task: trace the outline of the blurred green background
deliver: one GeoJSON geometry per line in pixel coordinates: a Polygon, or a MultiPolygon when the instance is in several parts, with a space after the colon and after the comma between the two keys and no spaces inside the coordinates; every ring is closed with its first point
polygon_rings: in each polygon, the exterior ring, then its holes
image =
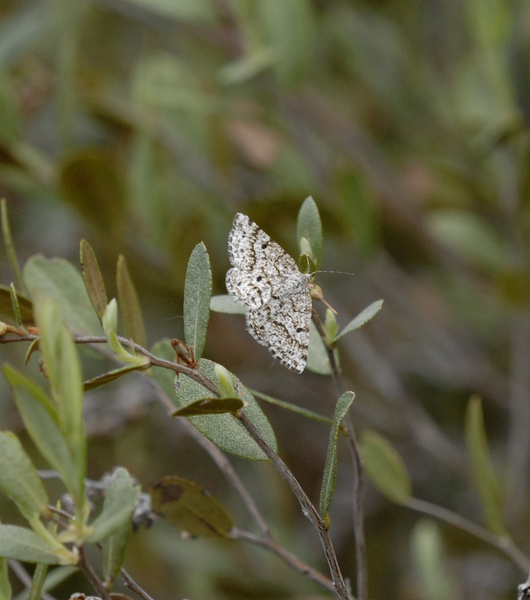
{"type": "MultiPolygon", "coordinates": [[[[407,462],[416,496],[443,505],[481,524],[482,516],[469,467],[463,430],[466,404],[474,392],[483,397],[490,448],[505,501],[505,517],[519,546],[529,552],[530,406],[529,235],[530,5],[522,0],[3,0],[0,4],[0,195],[6,198],[20,262],[37,252],[78,262],[79,242],[84,236],[95,249],[110,295],[115,295],[115,265],[119,252],[125,255],[140,296],[150,345],[162,337],[182,337],[182,292],[188,255],[201,239],[208,248],[214,274],[214,293],[225,293],[224,275],[228,267],[227,236],[235,211],[245,212],[294,256],[296,211],[309,193],[317,200],[325,228],[324,269],[348,271],[355,275],[323,274],[317,277],[342,326],[373,300],[385,299],[383,310],[366,327],[344,339],[340,352],[346,388],[356,391],[353,416],[358,432],[371,427],[389,438],[407,462]]],[[[434,523],[393,505],[368,485],[366,500],[370,598],[403,600],[514,599],[516,586],[527,577],[498,551],[449,526],[434,523]],[[420,560],[425,539],[434,555],[432,571],[420,560]]],[[[86,424],[91,437],[89,474],[96,479],[116,464],[125,465],[146,489],[164,474],[176,474],[194,479],[221,498],[238,524],[251,527],[245,509],[207,456],[169,419],[149,388],[134,376],[86,395],[86,424]]],[[[184,540],[161,522],[134,535],[126,567],[154,598],[313,600],[323,592],[263,551],[236,543],[184,540]]],[[[248,387],[330,415],[335,397],[329,379],[309,373],[297,377],[271,361],[270,355],[245,332],[242,317],[212,314],[205,356],[233,370],[248,387]]],[[[282,481],[268,464],[232,459],[282,544],[325,572],[317,537],[282,481]]],[[[280,453],[316,503],[329,433],[327,427],[264,405],[278,435],[280,453]]],[[[339,484],[331,514],[333,537],[346,575],[356,580],[351,520],[351,471],[346,448],[339,447],[339,484]]],[[[4,382],[0,403],[2,429],[21,429],[4,382]]],[[[91,590],[81,577],[65,583],[55,596],[91,590]]],[[[20,366],[26,348],[2,347],[2,359],[20,366]]],[[[5,256],[0,257],[1,283],[13,280],[5,256]]],[[[17,520],[12,507],[2,502],[2,521],[17,520]]],[[[103,369],[89,357],[86,371],[103,369]]]]}

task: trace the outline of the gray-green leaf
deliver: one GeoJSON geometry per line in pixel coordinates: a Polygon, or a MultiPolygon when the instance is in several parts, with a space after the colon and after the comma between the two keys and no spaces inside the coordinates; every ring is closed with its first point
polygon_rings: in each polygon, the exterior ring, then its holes
{"type": "Polygon", "coordinates": [[[40,452],[54,470],[58,471],[69,492],[77,498],[81,497],[83,492],[82,483],[77,475],[68,446],[59,428],[59,420],[57,412],[45,391],[32,381],[16,371],[8,365],[4,365],[3,372],[13,389],[15,403],[30,436],[40,452]]]}
{"type": "Polygon", "coordinates": [[[186,343],[193,348],[195,359],[198,360],[202,355],[204,349],[210,313],[210,303],[212,288],[212,276],[209,258],[205,245],[201,242],[194,249],[189,259],[185,281],[184,300],[184,327],[186,343]]]}
{"type": "Polygon", "coordinates": [[[91,525],[95,531],[85,540],[89,543],[97,543],[106,539],[113,534],[118,531],[128,523],[131,523],[132,516],[140,491],[140,487],[136,485],[126,469],[119,467],[115,472],[106,494],[102,512],[91,525]]]}
{"type": "Polygon", "coordinates": [[[10,496],[26,519],[30,520],[41,514],[47,514],[48,497],[41,480],[33,464],[14,433],[10,432],[0,432],[0,489],[6,494],[10,496]]]}
{"type": "Polygon", "coordinates": [[[23,276],[26,287],[34,303],[43,296],[55,298],[59,305],[62,318],[65,323],[73,332],[80,333],[102,335],[102,329],[87,293],[81,274],[71,263],[62,259],[47,259],[42,256],[38,255],[30,258],[23,269],[23,276]]]}
{"type": "Polygon", "coordinates": [[[338,335],[334,338],[333,343],[337,342],[340,339],[347,334],[359,328],[372,318],[373,318],[382,307],[383,303],[383,300],[379,300],[374,302],[364,309],[353,319],[348,323],[338,335]]]}
{"type": "Polygon", "coordinates": [[[313,198],[310,195],[304,202],[301,207],[298,215],[297,226],[297,239],[305,238],[308,240],[311,247],[313,261],[317,270],[321,264],[323,249],[323,241],[322,226],[317,205],[313,198]]]}
{"type": "Polygon", "coordinates": [[[337,469],[337,441],[340,424],[350,407],[354,399],[355,395],[353,392],[349,391],[341,395],[337,402],[330,434],[322,484],[320,496],[320,511],[323,516],[327,515],[331,505],[335,488],[337,469]]]}
{"type": "MultiPolygon", "coordinates": [[[[254,460],[267,460],[265,455],[236,418],[229,414],[205,415],[188,417],[191,423],[202,433],[222,450],[243,458],[254,460]]],[[[249,405],[242,409],[260,431],[263,437],[273,449],[277,448],[276,438],[269,422],[252,395],[232,373],[236,388],[240,391],[240,398],[249,405]]],[[[176,396],[175,403],[177,408],[182,408],[196,401],[204,398],[208,391],[202,386],[184,375],[180,375],[178,379],[179,389],[176,396]]],[[[152,374],[170,398],[175,398],[175,379],[172,371],[155,367],[152,374]]],[[[152,350],[154,355],[173,361],[174,353],[169,341],[160,341],[152,350]]],[[[215,363],[201,358],[199,362],[202,373],[211,381],[216,382],[215,369],[215,363]]]]}
{"type": "Polygon", "coordinates": [[[59,561],[58,557],[53,553],[48,545],[41,537],[31,530],[26,528],[17,526],[0,524],[0,556],[31,563],[57,564],[59,561]]]}
{"type": "Polygon", "coordinates": [[[367,475],[382,494],[392,501],[401,504],[405,504],[411,496],[412,490],[407,470],[400,456],[387,440],[382,436],[372,431],[368,431],[363,434],[361,441],[360,452],[367,475]]]}
{"type": "Polygon", "coordinates": [[[215,312],[223,313],[228,314],[236,314],[245,315],[247,309],[242,303],[236,302],[234,298],[227,294],[222,295],[217,295],[212,297],[210,301],[210,309],[215,312]]]}
{"type": "Polygon", "coordinates": [[[503,523],[501,495],[498,481],[491,462],[487,445],[487,438],[484,424],[481,399],[474,395],[470,400],[467,410],[466,421],[466,437],[472,465],[473,474],[484,513],[484,517],[486,524],[491,531],[499,535],[506,535],[507,531],[503,523]]]}

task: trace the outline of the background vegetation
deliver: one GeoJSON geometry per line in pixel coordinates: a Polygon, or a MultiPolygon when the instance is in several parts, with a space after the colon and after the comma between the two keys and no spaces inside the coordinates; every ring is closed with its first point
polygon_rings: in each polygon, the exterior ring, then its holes
{"type": "MultiPolygon", "coordinates": [[[[189,252],[202,240],[208,248],[214,275],[214,293],[224,293],[227,236],[235,211],[245,212],[294,256],[296,213],[307,194],[316,198],[324,225],[324,269],[348,271],[356,275],[321,274],[318,279],[342,326],[373,300],[384,298],[384,308],[368,326],[343,340],[341,358],[346,388],[357,393],[352,412],[356,430],[375,429],[393,443],[407,464],[416,497],[433,501],[481,524],[483,519],[465,444],[464,421],[470,395],[482,395],[490,450],[500,486],[505,520],[520,548],[529,552],[530,416],[529,152],[530,8],[526,2],[503,0],[173,0],[3,0],[0,6],[0,195],[7,198],[14,238],[21,260],[37,252],[78,262],[79,240],[85,237],[96,251],[110,295],[118,253],[124,253],[139,293],[150,345],[162,337],[182,338],[182,293],[189,252]]],[[[428,599],[446,598],[514,599],[516,587],[527,575],[496,549],[448,525],[434,525],[366,488],[366,526],[370,598],[428,599]]],[[[124,465],[146,488],[167,473],[190,477],[217,495],[244,522],[245,512],[210,459],[162,410],[148,387],[134,376],[86,395],[85,421],[89,434],[89,475],[96,479],[115,464],[124,465]]],[[[322,592],[274,558],[240,543],[183,540],[160,523],[133,536],[126,566],[155,598],[309,598],[322,592]]],[[[328,378],[310,373],[297,377],[280,366],[246,334],[241,317],[213,313],[204,356],[223,363],[253,389],[332,416],[336,397],[328,378]]],[[[325,568],[315,535],[286,486],[268,465],[233,458],[233,464],[255,496],[279,540],[309,563],[325,568]]],[[[314,501],[318,498],[329,431],[325,425],[264,405],[278,436],[280,453],[314,501]]],[[[351,475],[347,453],[339,445],[339,484],[331,511],[332,533],[345,573],[355,578],[351,517],[351,475]]],[[[0,387],[0,427],[23,433],[5,380],[0,387]]],[[[26,349],[2,347],[2,358],[20,366],[26,349]]],[[[89,588],[82,577],[57,592],[57,598],[89,588]]],[[[0,258],[0,279],[7,285],[13,279],[5,256],[0,258]]],[[[16,521],[16,512],[4,497],[1,508],[2,519],[16,521]]],[[[87,361],[86,376],[100,367],[87,361]]]]}

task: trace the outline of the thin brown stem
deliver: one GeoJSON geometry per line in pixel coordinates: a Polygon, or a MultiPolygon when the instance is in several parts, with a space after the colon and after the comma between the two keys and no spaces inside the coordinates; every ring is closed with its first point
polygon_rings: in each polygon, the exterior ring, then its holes
{"type": "MultiPolygon", "coordinates": [[[[364,472],[358,444],[353,423],[348,413],[343,419],[343,427],[347,434],[354,472],[353,483],[354,488],[353,499],[353,524],[356,553],[357,591],[358,600],[368,600],[368,579],[365,536],[364,529],[364,508],[363,504],[364,484],[364,472]]],[[[316,310],[313,307],[313,320],[325,346],[330,364],[333,382],[339,397],[341,393],[340,372],[336,362],[333,349],[326,342],[326,335],[324,327],[316,310]]]]}
{"type": "Polygon", "coordinates": [[[286,549],[270,538],[260,537],[253,534],[234,527],[231,532],[231,537],[235,539],[242,540],[261,547],[275,554],[282,559],[295,571],[307,577],[332,593],[336,593],[335,587],[332,581],[302,561],[297,557],[286,550],[286,549]]]}
{"type": "Polygon", "coordinates": [[[345,582],[338,563],[337,557],[324,521],[292,473],[281,459],[267,443],[262,437],[261,434],[246,414],[241,412],[239,417],[241,422],[247,431],[262,450],[283,479],[288,485],[297,498],[302,508],[302,512],[310,521],[316,529],[320,539],[332,578],[336,595],[343,600],[353,600],[350,592],[345,582]]]}
{"type": "Polygon", "coordinates": [[[439,519],[457,527],[484,541],[497,548],[506,554],[524,571],[530,572],[530,558],[523,553],[514,543],[510,538],[497,535],[482,527],[449,510],[434,504],[415,498],[410,498],[405,505],[409,508],[416,511],[433,516],[439,519]]]}
{"type": "Polygon", "coordinates": [[[136,594],[144,600],[153,600],[153,598],[142,589],[133,579],[128,573],[125,569],[121,568],[120,573],[124,581],[126,587],[136,594]]]}
{"type": "Polygon", "coordinates": [[[111,600],[109,591],[106,585],[101,581],[89,562],[86,558],[84,549],[81,545],[79,548],[79,561],[77,566],[80,568],[89,580],[96,591],[101,598],[101,600],[111,600]]]}

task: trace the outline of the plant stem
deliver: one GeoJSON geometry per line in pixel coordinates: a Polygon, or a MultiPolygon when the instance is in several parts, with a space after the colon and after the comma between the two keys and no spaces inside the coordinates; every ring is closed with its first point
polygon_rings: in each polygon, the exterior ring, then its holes
{"type": "Polygon", "coordinates": [[[239,419],[247,431],[258,445],[261,448],[280,475],[289,486],[301,505],[303,514],[311,521],[318,533],[331,574],[336,595],[343,600],[352,600],[350,593],[342,575],[334,549],[327,529],[325,523],[294,476],[281,459],[267,443],[262,437],[260,433],[246,414],[241,411],[239,419]]]}
{"type": "Polygon", "coordinates": [[[332,581],[299,559],[272,539],[257,536],[249,532],[244,531],[234,527],[231,532],[231,537],[235,539],[242,540],[266,549],[280,557],[294,570],[306,576],[313,581],[329,591],[335,594],[336,590],[332,581]]]}
{"type": "Polygon", "coordinates": [[[514,543],[510,538],[497,535],[482,527],[449,510],[434,504],[415,498],[410,498],[404,505],[413,510],[433,516],[465,531],[476,537],[477,537],[499,549],[510,557],[523,571],[530,572],[530,558],[523,553],[514,543]]]}
{"type": "MultiPolygon", "coordinates": [[[[366,543],[364,531],[364,509],[363,505],[364,483],[364,472],[358,444],[353,423],[349,414],[346,414],[343,420],[343,427],[347,434],[354,472],[353,483],[354,488],[353,499],[353,524],[356,553],[357,589],[358,600],[368,600],[368,579],[366,553],[366,543]]],[[[340,382],[340,373],[335,358],[333,349],[326,344],[326,333],[319,316],[313,307],[313,320],[325,346],[330,364],[333,382],[338,396],[342,393],[340,382]]]]}

